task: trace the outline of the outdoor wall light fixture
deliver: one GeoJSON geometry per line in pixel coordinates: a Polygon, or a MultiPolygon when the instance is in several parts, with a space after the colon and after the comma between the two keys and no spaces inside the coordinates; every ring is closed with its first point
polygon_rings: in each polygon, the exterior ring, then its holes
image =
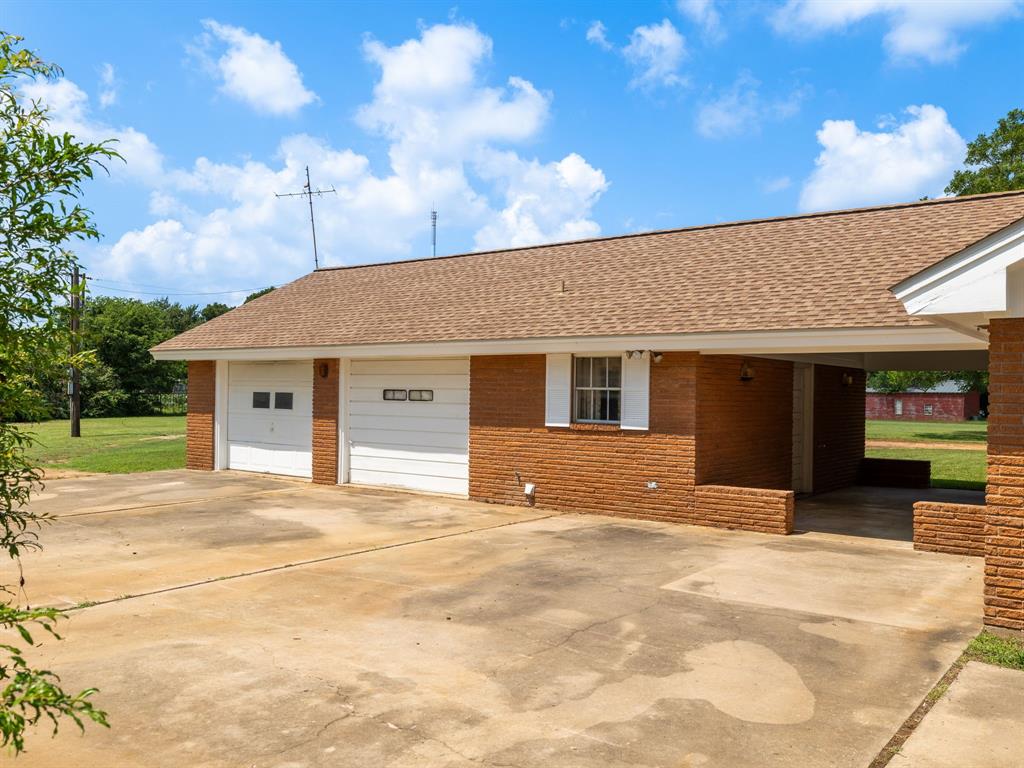
{"type": "Polygon", "coordinates": [[[627,359],[641,359],[644,353],[643,350],[629,350],[625,352],[627,359]]]}
{"type": "Polygon", "coordinates": [[[659,352],[655,352],[651,351],[651,358],[655,364],[662,362],[663,357],[663,353],[659,352]]]}
{"type": "Polygon", "coordinates": [[[854,381],[853,375],[848,372],[844,372],[841,377],[841,382],[843,387],[848,387],[852,385],[854,381]]]}
{"type": "Polygon", "coordinates": [[[742,381],[750,381],[754,379],[755,369],[746,362],[742,362],[739,379],[742,381]]]}
{"type": "Polygon", "coordinates": [[[327,378],[329,373],[329,366],[327,362],[323,362],[319,364],[318,369],[319,376],[322,378],[327,378]]]}

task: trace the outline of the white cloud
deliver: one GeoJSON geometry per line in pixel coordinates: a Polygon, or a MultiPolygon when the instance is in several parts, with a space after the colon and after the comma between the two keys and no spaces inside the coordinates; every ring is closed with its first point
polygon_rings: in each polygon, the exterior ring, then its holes
{"type": "Polygon", "coordinates": [[[789,0],[770,17],[777,32],[799,37],[813,36],[832,31],[842,31],[870,17],[883,16],[889,26],[883,42],[892,60],[923,60],[934,64],[956,59],[965,48],[957,34],[963,30],[1014,15],[1021,10],[1021,0],[789,0]]]}
{"type": "Polygon", "coordinates": [[[761,181],[761,190],[766,194],[774,194],[786,190],[792,186],[792,181],[790,177],[786,175],[761,181]]]}
{"type": "Polygon", "coordinates": [[[357,111],[357,124],[388,142],[388,168],[375,170],[367,156],[301,133],[283,138],[273,159],[221,164],[202,157],[189,168],[172,171],[150,191],[150,211],[160,220],[125,235],[98,256],[98,271],[111,279],[158,278],[210,290],[239,283],[238,275],[261,274],[258,281],[281,282],[313,267],[307,208],[302,198],[275,199],[274,193],[302,189],[306,164],[312,169],[314,186],[336,188],[337,193],[316,201],[317,236],[322,264],[352,263],[425,255],[429,229],[429,212],[432,202],[441,211],[441,252],[448,229],[473,232],[476,248],[502,247],[595,235],[600,231],[590,212],[608,185],[603,173],[574,152],[553,163],[522,156],[508,146],[537,138],[549,114],[551,97],[521,78],[509,77],[504,87],[489,86],[482,75],[492,51],[492,40],[471,25],[453,24],[425,28],[418,37],[390,47],[370,38],[364,44],[364,56],[379,69],[371,101],[357,111]]]}
{"type": "Polygon", "coordinates": [[[758,132],[763,122],[782,120],[794,116],[809,93],[809,89],[803,86],[797,87],[783,98],[765,100],[760,93],[761,83],[748,72],[741,72],[732,85],[699,108],[696,120],[696,127],[699,133],[706,138],[715,139],[729,138],[758,132]]]}
{"type": "Polygon", "coordinates": [[[188,50],[213,75],[221,81],[220,90],[229,96],[248,105],[260,113],[275,115],[294,115],[303,107],[317,100],[317,95],[305,87],[298,66],[284,53],[280,42],[272,42],[243,28],[224,24],[209,19],[202,22],[206,30],[188,50]],[[226,44],[226,50],[214,61],[214,50],[226,44]]]}
{"type": "Polygon", "coordinates": [[[677,0],[677,8],[679,12],[701,27],[704,37],[713,42],[717,42],[723,39],[725,35],[721,22],[721,18],[715,4],[714,0],[677,0]]]}
{"type": "Polygon", "coordinates": [[[663,19],[662,23],[636,27],[630,37],[630,42],[622,51],[626,59],[634,68],[635,74],[630,84],[631,87],[647,89],[656,86],[673,86],[685,84],[685,80],[679,73],[679,68],[687,53],[684,38],[668,19],[663,19]]]}
{"type": "Polygon", "coordinates": [[[599,19],[591,23],[587,29],[586,34],[586,40],[590,43],[596,45],[606,51],[612,50],[613,46],[607,38],[607,30],[604,24],[599,19]]]}
{"type": "Polygon", "coordinates": [[[100,68],[100,84],[99,101],[101,108],[106,108],[116,103],[118,96],[118,86],[115,69],[113,65],[109,63],[103,63],[100,68]]]}
{"type": "Polygon", "coordinates": [[[493,220],[478,231],[475,240],[477,248],[490,249],[533,244],[548,241],[570,240],[596,236],[601,230],[589,217],[592,207],[609,186],[603,172],[589,165],[580,155],[573,153],[559,161],[542,164],[535,160],[527,161],[512,152],[487,152],[478,165],[478,171],[482,177],[492,179],[504,187],[505,206],[493,220]]]}
{"type": "Polygon", "coordinates": [[[125,163],[114,160],[107,164],[113,177],[156,182],[163,173],[163,157],[154,143],[143,133],[132,127],[117,128],[97,119],[92,115],[87,94],[72,81],[64,79],[54,81],[37,80],[23,83],[19,88],[26,97],[39,101],[48,107],[51,131],[70,133],[82,141],[96,143],[114,139],[113,148],[123,156],[125,163]]]}
{"type": "Polygon", "coordinates": [[[939,194],[953,171],[962,161],[966,148],[964,140],[950,124],[944,109],[931,105],[907,107],[905,120],[887,130],[883,128],[876,132],[859,129],[853,121],[826,120],[816,135],[822,148],[815,162],[816,168],[803,185],[799,204],[802,211],[819,210],[912,200],[922,196],[939,194]]]}

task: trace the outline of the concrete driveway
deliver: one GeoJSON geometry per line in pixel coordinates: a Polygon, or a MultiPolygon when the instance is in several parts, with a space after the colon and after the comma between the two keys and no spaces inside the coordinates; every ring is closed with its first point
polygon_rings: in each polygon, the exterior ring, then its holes
{"type": "Polygon", "coordinates": [[[40,656],[72,688],[96,684],[114,727],[33,737],[19,766],[513,766],[867,766],[977,630],[981,611],[980,560],[914,552],[907,543],[811,534],[788,538],[591,516],[565,515],[393,492],[331,488],[239,475],[172,472],[52,482],[37,506],[61,517],[43,533],[48,551],[25,562],[31,602],[100,603],[74,612],[61,643],[46,642],[40,656]]]}

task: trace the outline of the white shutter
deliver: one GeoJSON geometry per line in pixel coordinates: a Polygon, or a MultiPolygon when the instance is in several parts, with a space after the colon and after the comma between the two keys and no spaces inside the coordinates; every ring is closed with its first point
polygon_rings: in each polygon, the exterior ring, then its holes
{"type": "Polygon", "coordinates": [[[571,420],[571,380],[572,354],[547,354],[546,361],[545,426],[566,427],[570,426],[571,420]]]}
{"type": "Polygon", "coordinates": [[[623,355],[622,378],[621,429],[644,430],[649,429],[649,397],[650,361],[649,352],[633,358],[623,355]]]}

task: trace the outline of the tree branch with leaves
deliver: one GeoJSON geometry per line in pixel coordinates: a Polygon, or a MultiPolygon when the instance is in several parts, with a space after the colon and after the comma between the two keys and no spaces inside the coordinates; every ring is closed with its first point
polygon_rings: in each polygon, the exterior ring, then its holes
{"type": "Polygon", "coordinates": [[[55,672],[32,667],[26,651],[37,647],[40,637],[59,638],[55,624],[65,616],[57,609],[19,605],[26,591],[21,562],[22,554],[40,547],[39,528],[49,520],[29,507],[30,497],[42,487],[42,473],[28,457],[34,436],[14,420],[16,414],[42,414],[44,401],[37,384],[41,370],[56,373],[87,361],[87,354],[70,355],[70,333],[63,308],[71,291],[69,276],[77,262],[70,244],[100,237],[89,210],[81,205],[82,186],[108,160],[121,158],[108,143],[79,143],[71,134],[51,134],[45,106],[24,98],[17,86],[28,79],[60,77],[60,70],[23,47],[20,37],[0,33],[0,124],[4,136],[0,148],[0,548],[10,559],[10,578],[0,575],[0,629],[4,640],[0,641],[0,743],[16,754],[24,750],[26,729],[40,722],[49,722],[55,732],[65,718],[83,729],[86,721],[107,726],[106,714],[92,704],[93,688],[73,694],[64,691],[55,672]]]}

